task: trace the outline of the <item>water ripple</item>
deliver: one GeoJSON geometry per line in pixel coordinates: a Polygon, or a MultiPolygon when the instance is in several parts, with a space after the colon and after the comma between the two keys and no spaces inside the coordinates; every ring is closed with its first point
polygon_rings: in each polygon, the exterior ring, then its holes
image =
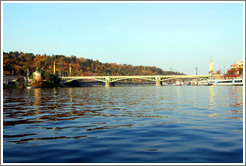
{"type": "Polygon", "coordinates": [[[241,163],[243,159],[243,87],[184,87],[166,86],[164,87],[150,87],[74,88],[42,89],[20,90],[4,90],[3,107],[3,151],[4,163],[241,163]]]}

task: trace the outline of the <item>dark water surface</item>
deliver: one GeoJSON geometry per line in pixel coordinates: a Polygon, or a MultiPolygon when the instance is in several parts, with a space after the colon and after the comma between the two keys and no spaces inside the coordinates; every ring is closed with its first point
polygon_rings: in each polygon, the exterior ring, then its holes
{"type": "Polygon", "coordinates": [[[243,162],[243,87],[201,87],[175,86],[153,87],[147,87],[75,88],[41,89],[19,90],[3,90],[3,163],[9,163],[236,163],[243,162]]]}

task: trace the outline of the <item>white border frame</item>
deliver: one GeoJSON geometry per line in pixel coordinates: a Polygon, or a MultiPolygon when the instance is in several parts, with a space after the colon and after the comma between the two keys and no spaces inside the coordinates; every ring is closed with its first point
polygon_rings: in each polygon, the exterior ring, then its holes
{"type": "MultiPolygon", "coordinates": [[[[243,1],[1,1],[1,73],[1,106],[1,158],[1,165],[212,165],[245,165],[245,104],[244,102],[243,105],[243,163],[3,163],[3,110],[3,57],[3,4],[6,3],[242,3],[243,5],[243,51],[244,71],[244,75],[245,75],[245,2],[243,1]]],[[[244,76],[243,95],[243,100],[245,103],[245,76],[244,76]]]]}

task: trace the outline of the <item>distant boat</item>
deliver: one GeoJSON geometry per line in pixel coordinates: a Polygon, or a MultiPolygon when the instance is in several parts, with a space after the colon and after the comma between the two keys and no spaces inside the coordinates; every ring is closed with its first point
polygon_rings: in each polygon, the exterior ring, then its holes
{"type": "Polygon", "coordinates": [[[26,89],[32,89],[32,86],[30,85],[26,85],[26,89]]]}
{"type": "Polygon", "coordinates": [[[198,84],[200,86],[209,86],[210,85],[208,80],[201,80],[203,81],[199,81],[198,84]]]}
{"type": "Polygon", "coordinates": [[[165,82],[164,83],[163,81],[162,86],[167,86],[169,84],[165,82]]]}
{"type": "Polygon", "coordinates": [[[220,80],[214,81],[216,82],[212,85],[219,86],[232,86],[233,84],[233,80],[232,79],[229,79],[225,80],[220,80]]]}
{"type": "Polygon", "coordinates": [[[177,86],[181,86],[182,85],[181,82],[177,81],[175,85],[177,86]]]}
{"type": "Polygon", "coordinates": [[[214,81],[216,82],[212,85],[219,86],[234,86],[232,85],[238,86],[242,86],[243,84],[243,79],[242,78],[238,78],[236,79],[232,79],[222,80],[214,81]]]}
{"type": "Polygon", "coordinates": [[[234,79],[234,80],[233,84],[237,86],[243,86],[243,79],[241,78],[237,79],[234,79]]]}

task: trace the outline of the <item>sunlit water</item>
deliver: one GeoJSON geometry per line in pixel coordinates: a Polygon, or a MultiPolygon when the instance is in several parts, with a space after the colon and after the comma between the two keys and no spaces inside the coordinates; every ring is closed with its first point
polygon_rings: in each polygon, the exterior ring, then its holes
{"type": "Polygon", "coordinates": [[[148,86],[146,87],[116,87],[106,88],[102,87],[92,88],[69,88],[47,89],[15,90],[3,90],[3,108],[3,163],[236,163],[243,162],[243,87],[210,87],[166,86],[160,87],[148,86]]]}

